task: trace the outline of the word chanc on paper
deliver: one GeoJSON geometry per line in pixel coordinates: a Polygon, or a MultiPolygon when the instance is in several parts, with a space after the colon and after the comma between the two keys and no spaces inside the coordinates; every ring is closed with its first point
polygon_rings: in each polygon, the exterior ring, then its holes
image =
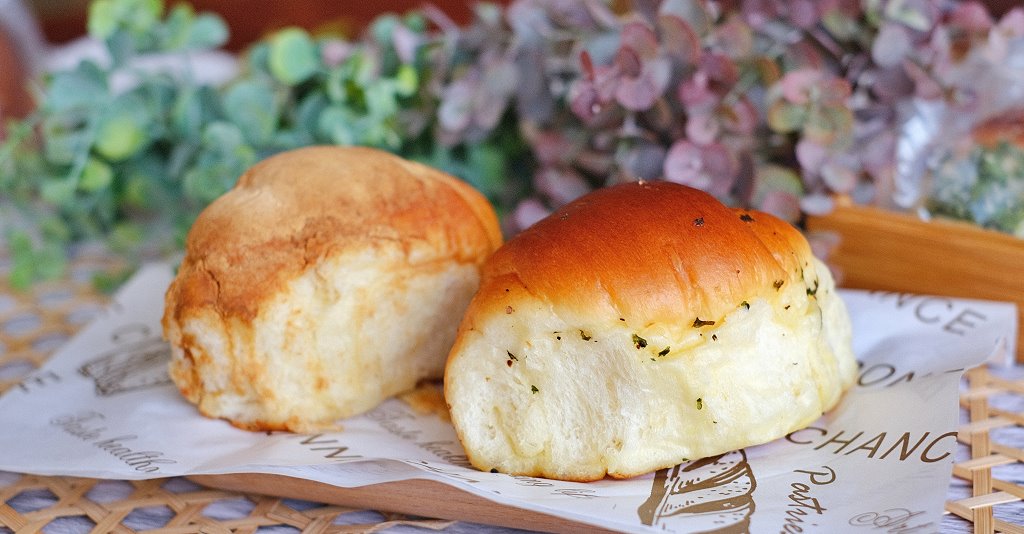
{"type": "Polygon", "coordinates": [[[837,455],[860,455],[867,458],[879,460],[918,461],[925,463],[934,463],[945,459],[951,455],[950,448],[956,441],[957,432],[938,434],[930,432],[917,433],[909,432],[881,432],[872,434],[861,431],[856,432],[823,428],[811,426],[788,434],[785,439],[793,444],[813,446],[814,450],[819,450],[837,455]]]}

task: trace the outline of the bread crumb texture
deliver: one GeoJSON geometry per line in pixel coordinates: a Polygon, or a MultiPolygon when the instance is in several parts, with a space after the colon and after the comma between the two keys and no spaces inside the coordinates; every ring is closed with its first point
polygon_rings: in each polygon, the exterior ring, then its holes
{"type": "Polygon", "coordinates": [[[508,242],[485,266],[481,288],[468,309],[446,368],[445,391],[454,425],[473,465],[479,469],[576,481],[629,477],[775,439],[809,424],[835,405],[855,378],[856,364],[851,351],[849,318],[827,268],[813,256],[803,236],[793,227],[765,213],[729,209],[705,193],[673,183],[631,183],[600,190],[569,205],[508,242]]]}
{"type": "Polygon", "coordinates": [[[501,242],[497,219],[486,199],[463,182],[425,166],[406,161],[380,151],[363,148],[311,147],[278,154],[256,165],[238,180],[237,186],[208,207],[197,220],[187,239],[185,258],[166,295],[163,328],[172,348],[171,376],[183,394],[207,416],[223,418],[242,428],[304,432],[332,427],[336,420],[369,410],[388,397],[413,388],[420,379],[440,377],[460,317],[479,283],[481,264],[501,242]]]}

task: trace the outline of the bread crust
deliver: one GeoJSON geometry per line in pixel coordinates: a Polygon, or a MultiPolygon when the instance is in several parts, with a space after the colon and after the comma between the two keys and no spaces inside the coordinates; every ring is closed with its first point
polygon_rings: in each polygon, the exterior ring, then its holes
{"type": "Polygon", "coordinates": [[[620,319],[632,324],[720,319],[743,301],[776,293],[783,285],[802,282],[813,256],[805,239],[795,227],[763,212],[728,208],[703,191],[670,182],[635,182],[604,188],[565,206],[508,241],[485,265],[481,288],[468,313],[470,328],[472,317],[505,307],[506,289],[523,291],[548,302],[558,303],[560,310],[572,313],[585,322],[603,324],[620,319]]]}
{"type": "Polygon", "coordinates": [[[262,303],[319,258],[397,242],[416,263],[415,253],[421,246],[430,251],[429,258],[450,258],[460,262],[479,261],[500,245],[503,237],[488,200],[467,184],[437,170],[372,148],[313,146],[282,153],[258,163],[241,176],[233,190],[217,199],[200,214],[187,237],[185,258],[167,294],[164,322],[200,310],[215,310],[218,316],[249,320],[255,317],[262,303]]]}

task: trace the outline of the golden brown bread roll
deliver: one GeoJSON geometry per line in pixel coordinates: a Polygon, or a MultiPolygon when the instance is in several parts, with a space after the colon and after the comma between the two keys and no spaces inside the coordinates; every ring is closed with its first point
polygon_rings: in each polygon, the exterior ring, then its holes
{"type": "Polygon", "coordinates": [[[183,394],[208,416],[224,418],[241,428],[307,431],[330,425],[333,421],[368,410],[389,396],[413,387],[421,379],[440,376],[460,318],[479,282],[480,264],[502,243],[497,219],[486,199],[465,183],[432,169],[377,150],[363,148],[311,147],[278,154],[258,164],[241,177],[235,187],[204,210],[189,232],[183,264],[167,293],[162,327],[172,346],[171,376],[183,394]]]}
{"type": "Polygon", "coordinates": [[[794,227],[765,213],[730,209],[702,191],[667,182],[623,184],[597,191],[574,201],[507,242],[485,265],[481,286],[466,312],[445,371],[445,394],[456,430],[473,465],[482,470],[582,481],[611,477],[628,477],[775,439],[812,421],[834,405],[855,377],[856,364],[851,352],[849,319],[826,266],[813,257],[805,239],[794,227]]]}

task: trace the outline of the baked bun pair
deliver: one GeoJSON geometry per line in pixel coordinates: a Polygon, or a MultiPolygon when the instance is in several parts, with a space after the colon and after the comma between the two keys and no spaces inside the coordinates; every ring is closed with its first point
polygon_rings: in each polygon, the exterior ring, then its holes
{"type": "Polygon", "coordinates": [[[637,475],[775,439],[809,423],[834,405],[855,377],[849,321],[827,269],[813,257],[803,236],[788,224],[761,212],[729,209],[704,192],[668,182],[626,184],[599,190],[566,206],[502,246],[498,222],[486,199],[464,183],[439,172],[372,149],[315,147],[279,154],[251,168],[232,190],[203,211],[189,234],[185,259],[165,298],[164,331],[172,346],[171,376],[181,392],[205,414],[248,429],[318,431],[442,373],[453,424],[472,464],[483,470],[581,481],[637,475]]]}

